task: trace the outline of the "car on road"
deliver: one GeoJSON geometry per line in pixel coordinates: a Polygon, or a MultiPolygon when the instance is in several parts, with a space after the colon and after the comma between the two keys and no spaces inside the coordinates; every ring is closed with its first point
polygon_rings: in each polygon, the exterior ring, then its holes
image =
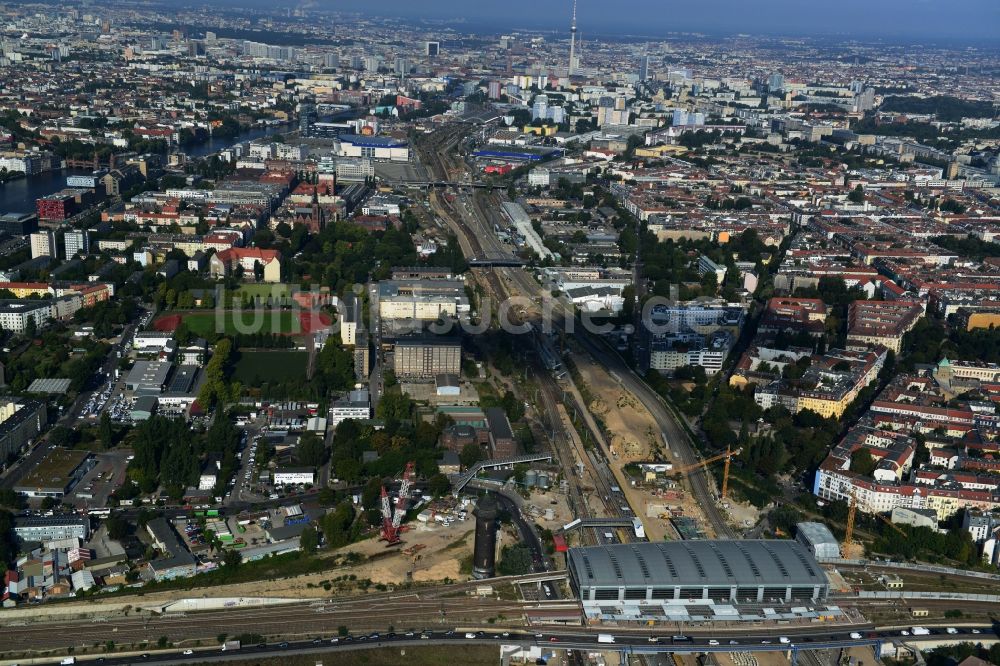
{"type": "Polygon", "coordinates": [[[789,638],[782,636],[783,637],[779,637],[779,643],[784,644],[789,644],[790,642],[789,638]]]}
{"type": "Polygon", "coordinates": [[[278,645],[278,647],[281,649],[285,649],[289,647],[289,645],[287,642],[283,642],[278,645]]]}
{"type": "Polygon", "coordinates": [[[857,640],[862,638],[861,634],[857,632],[853,632],[850,634],[850,638],[857,640]]]}
{"type": "Polygon", "coordinates": [[[716,646],[720,645],[719,641],[715,639],[710,639],[707,643],[711,646],[716,646]]]}
{"type": "Polygon", "coordinates": [[[182,654],[186,656],[193,655],[193,650],[191,649],[187,649],[183,651],[182,654]]]}
{"type": "Polygon", "coordinates": [[[730,640],[729,643],[729,645],[738,645],[740,644],[739,641],[734,640],[730,640]]]}
{"type": "Polygon", "coordinates": [[[468,632],[466,633],[465,634],[465,638],[468,639],[472,639],[476,638],[476,635],[474,633],[468,632]]]}

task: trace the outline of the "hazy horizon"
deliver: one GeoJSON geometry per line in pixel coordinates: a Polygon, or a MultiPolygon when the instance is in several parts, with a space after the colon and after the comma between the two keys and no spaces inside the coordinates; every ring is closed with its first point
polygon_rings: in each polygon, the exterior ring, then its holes
{"type": "MultiPolygon", "coordinates": [[[[871,38],[989,42],[1000,43],[1000,0],[842,0],[819,7],[797,0],[765,0],[753,4],[737,0],[717,0],[713,3],[678,3],[679,7],[664,9],[667,3],[662,0],[619,0],[614,3],[578,0],[578,28],[584,34],[630,34],[654,37],[671,32],[745,33],[856,38],[871,38]]],[[[503,3],[472,4],[462,0],[323,0],[311,2],[290,1],[277,6],[309,6],[319,9],[348,11],[377,16],[398,16],[403,18],[459,21],[478,31],[486,28],[498,32],[514,28],[568,29],[572,10],[572,0],[547,1],[541,11],[539,3],[529,0],[508,0],[503,3]]],[[[261,0],[228,0],[228,4],[273,8],[277,3],[261,0]]]]}

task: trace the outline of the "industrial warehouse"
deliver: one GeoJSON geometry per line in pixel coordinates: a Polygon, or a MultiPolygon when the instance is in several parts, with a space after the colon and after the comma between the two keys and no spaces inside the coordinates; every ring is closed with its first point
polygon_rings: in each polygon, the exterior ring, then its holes
{"type": "Polygon", "coordinates": [[[618,544],[569,549],[567,566],[572,587],[582,602],[588,620],[641,621],[663,620],[667,621],[791,619],[813,614],[838,615],[837,609],[805,608],[801,605],[826,600],[830,583],[814,557],[797,542],[780,540],[705,541],[618,544]]]}

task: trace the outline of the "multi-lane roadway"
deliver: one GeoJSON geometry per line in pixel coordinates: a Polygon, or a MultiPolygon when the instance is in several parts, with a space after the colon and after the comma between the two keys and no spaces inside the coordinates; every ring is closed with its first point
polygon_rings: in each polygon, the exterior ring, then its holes
{"type": "Polygon", "coordinates": [[[537,646],[557,650],[616,651],[631,654],[788,651],[841,649],[862,646],[873,646],[890,641],[910,644],[996,640],[993,626],[978,625],[947,629],[943,627],[931,628],[929,634],[921,636],[901,636],[898,630],[855,627],[787,628],[770,632],[751,630],[738,633],[723,631],[710,634],[680,633],[674,634],[626,632],[612,629],[546,628],[535,631],[484,629],[475,627],[429,628],[388,632],[340,633],[333,629],[311,638],[251,645],[223,652],[220,647],[139,652],[120,657],[95,655],[79,658],[81,662],[113,665],[150,663],[179,664],[315,653],[342,654],[365,649],[430,645],[452,646],[459,649],[461,645],[505,645],[526,647],[537,646]]]}

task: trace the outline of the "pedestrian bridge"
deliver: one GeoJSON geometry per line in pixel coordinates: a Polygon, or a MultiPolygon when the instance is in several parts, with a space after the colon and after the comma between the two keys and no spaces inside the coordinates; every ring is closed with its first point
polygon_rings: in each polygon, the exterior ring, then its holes
{"type": "Polygon", "coordinates": [[[480,471],[487,469],[493,469],[512,468],[517,465],[545,461],[551,461],[553,455],[549,454],[530,454],[503,459],[497,459],[481,461],[477,463],[463,474],[459,475],[453,475],[451,479],[454,488],[453,492],[457,494],[473,479],[477,476],[480,471]]]}

